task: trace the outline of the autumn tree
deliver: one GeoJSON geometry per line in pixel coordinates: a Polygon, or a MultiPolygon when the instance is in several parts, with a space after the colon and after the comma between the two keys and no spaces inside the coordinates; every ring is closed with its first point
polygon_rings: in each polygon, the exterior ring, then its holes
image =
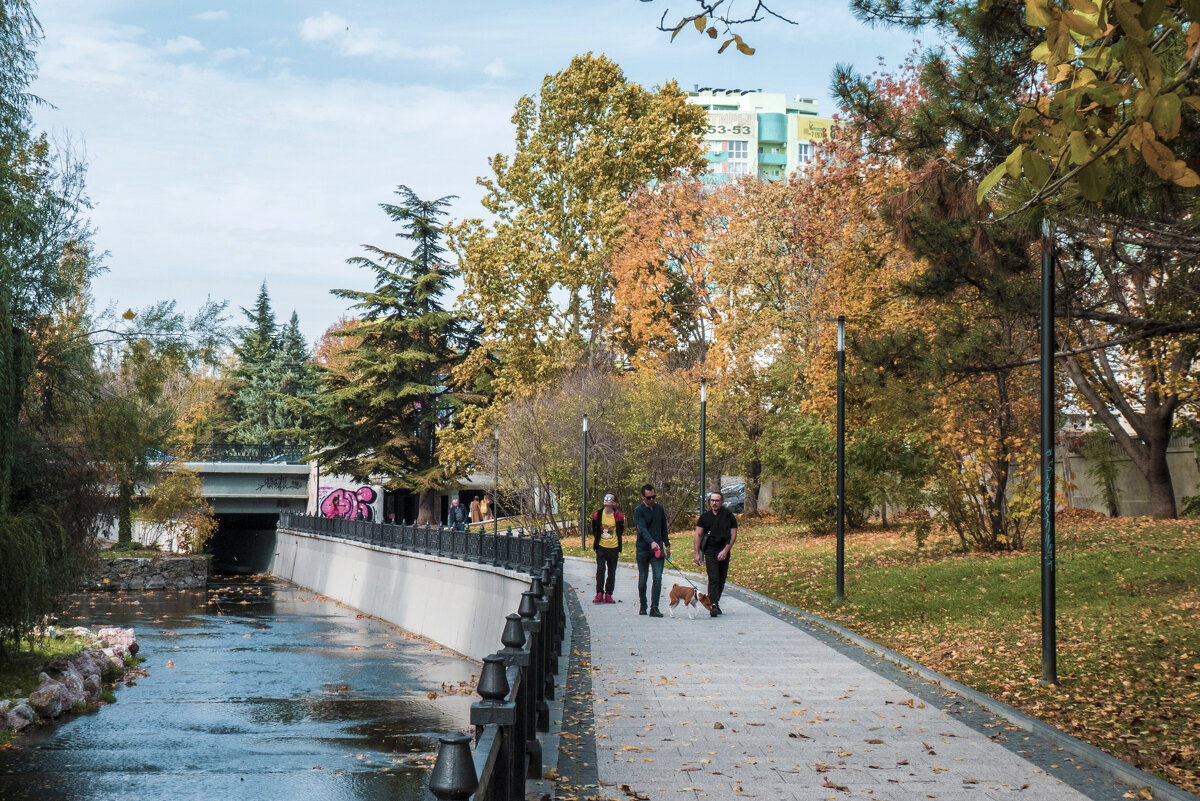
{"type": "Polygon", "coordinates": [[[609,337],[629,365],[652,363],[659,369],[691,368],[704,364],[713,337],[714,315],[711,281],[713,247],[726,226],[713,196],[715,189],[690,176],[639,189],[630,196],[623,232],[617,242],[612,259],[613,296],[609,337]]]}
{"type": "MultiPolygon", "coordinates": [[[[1176,515],[1164,454],[1181,393],[1190,392],[1200,290],[1187,243],[1196,192],[1128,162],[1094,163],[1074,175],[1085,182],[1048,198],[1038,196],[1055,168],[1042,154],[1022,144],[1023,107],[1045,97],[1041,66],[1024,55],[1037,44],[1036,31],[1021,21],[1022,3],[962,7],[949,14],[938,0],[897,5],[862,3],[860,13],[879,23],[933,27],[947,39],[953,53],[933,51],[916,66],[926,96],[913,109],[897,111],[861,77],[842,69],[834,87],[869,133],[870,140],[907,164],[917,174],[913,184],[894,197],[892,219],[906,245],[930,267],[911,288],[919,294],[947,298],[961,290],[977,293],[1000,314],[1031,316],[1036,308],[1036,285],[1028,280],[1039,262],[1038,225],[1046,219],[1058,230],[1058,308],[1070,378],[1079,392],[1113,434],[1152,488],[1156,517],[1176,515]],[[1014,178],[999,192],[983,197],[1005,163],[1014,178]],[[1143,380],[1122,382],[1105,373],[1124,362],[1127,374],[1140,373],[1143,380]],[[1124,435],[1124,423],[1136,430],[1137,438],[1124,435]]],[[[1086,159],[1087,145],[1077,140],[1075,156],[1086,159]]],[[[1135,52],[1139,45],[1131,40],[1126,51],[1135,52]]],[[[1039,147],[1053,138],[1037,139],[1039,147]]]]}
{"type": "MultiPolygon", "coordinates": [[[[699,468],[698,440],[699,418],[698,387],[680,371],[624,373],[609,365],[581,366],[554,383],[512,398],[497,413],[501,447],[502,494],[518,503],[523,514],[547,521],[552,503],[556,503],[560,513],[574,519],[581,506],[580,458],[582,414],[589,415],[588,499],[597,506],[604,492],[613,492],[627,515],[638,501],[639,487],[652,482],[673,526],[688,526],[696,517],[699,468]]],[[[493,456],[491,440],[478,444],[475,462],[489,465],[493,456]]]]}
{"type": "Polygon", "coordinates": [[[189,389],[201,365],[214,359],[218,348],[226,343],[224,303],[205,303],[193,317],[179,311],[174,301],[164,301],[125,315],[124,324],[111,330],[111,340],[98,350],[99,382],[89,415],[90,442],[102,467],[102,474],[117,490],[118,541],[130,543],[137,501],[142,488],[172,469],[171,445],[188,405],[189,389]]]}
{"type": "Polygon", "coordinates": [[[291,407],[312,424],[304,434],[322,468],[368,483],[377,482],[389,489],[407,489],[420,494],[418,524],[437,521],[436,497],[455,476],[455,466],[443,460],[438,441],[443,429],[454,426],[466,399],[453,385],[453,373],[474,341],[473,328],[444,308],[442,299],[457,269],[445,259],[442,221],[452,197],[424,200],[403,184],[396,190],[401,202],[380,206],[402,228],[397,235],[412,245],[411,256],[374,246],[364,246],[369,254],[347,260],[374,273],[375,287],[371,290],[334,289],[335,296],[353,301],[354,324],[331,335],[346,338],[350,348],[318,368],[321,389],[312,400],[292,401],[291,407]]]}
{"type": "Polygon", "coordinates": [[[589,54],[575,57],[563,71],[545,77],[540,94],[519,99],[513,118],[516,134],[514,153],[490,158],[491,176],[479,179],[486,192],[483,203],[495,221],[467,220],[453,230],[452,243],[461,260],[465,290],[460,302],[466,315],[483,323],[483,346],[468,360],[468,371],[479,372],[493,353],[498,353],[501,366],[497,391],[506,392],[511,386],[540,382],[571,368],[579,360],[595,363],[610,347],[603,339],[615,287],[610,264],[616,242],[623,231],[628,196],[653,182],[667,182],[680,173],[699,173],[705,166],[698,140],[706,124],[703,110],[687,103],[684,95],[673,82],[652,91],[627,80],[619,67],[608,58],[589,54]]]}

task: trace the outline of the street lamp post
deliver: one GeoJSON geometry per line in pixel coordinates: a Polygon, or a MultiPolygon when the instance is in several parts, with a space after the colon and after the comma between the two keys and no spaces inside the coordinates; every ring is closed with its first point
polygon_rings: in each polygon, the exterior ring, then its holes
{"type": "Polygon", "coordinates": [[[838,316],[837,321],[836,405],[836,586],[835,603],[844,600],[844,580],[845,532],[844,528],[845,512],[845,411],[844,407],[845,377],[845,316],[838,316]]]}
{"type": "Polygon", "coordinates": [[[706,378],[702,378],[700,390],[700,491],[699,510],[701,515],[705,511],[706,481],[706,389],[707,383],[706,378]]]}
{"type": "Polygon", "coordinates": [[[494,428],[495,452],[495,465],[492,508],[494,523],[494,534],[498,536],[498,487],[500,444],[500,434],[498,426],[494,428]]]}
{"type": "Polygon", "coordinates": [[[1054,251],[1053,235],[1048,222],[1044,222],[1041,283],[1040,399],[1041,537],[1042,685],[1057,685],[1056,654],[1055,497],[1054,452],[1054,357],[1055,347],[1054,324],[1054,278],[1053,273],[1054,251]]]}
{"type": "Polygon", "coordinates": [[[582,456],[581,501],[581,526],[580,530],[581,542],[581,548],[586,550],[586,540],[587,498],[586,478],[587,474],[587,451],[588,429],[588,416],[585,412],[582,419],[582,456]]]}

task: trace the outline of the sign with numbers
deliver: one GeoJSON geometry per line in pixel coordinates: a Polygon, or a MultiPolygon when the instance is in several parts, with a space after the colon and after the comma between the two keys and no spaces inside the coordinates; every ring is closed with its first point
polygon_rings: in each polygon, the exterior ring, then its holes
{"type": "Polygon", "coordinates": [[[823,141],[829,138],[831,129],[833,125],[833,120],[826,118],[800,116],[797,121],[797,135],[800,140],[817,141],[823,141]]]}
{"type": "Polygon", "coordinates": [[[757,140],[757,115],[753,113],[731,112],[709,112],[708,117],[708,129],[706,139],[735,139],[740,138],[757,140]]]}

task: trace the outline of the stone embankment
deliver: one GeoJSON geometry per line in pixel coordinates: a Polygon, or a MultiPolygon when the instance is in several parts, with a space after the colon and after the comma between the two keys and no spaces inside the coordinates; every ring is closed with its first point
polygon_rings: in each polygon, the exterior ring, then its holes
{"type": "Polygon", "coordinates": [[[90,642],[87,647],[73,655],[59,658],[48,664],[40,675],[38,688],[26,698],[0,701],[0,730],[20,731],[39,720],[48,721],[86,705],[98,702],[101,698],[105,682],[117,682],[124,676],[127,660],[137,653],[138,646],[133,629],[103,628],[93,632],[85,628],[57,629],[52,627],[46,634],[53,637],[80,637],[90,642]]]}
{"type": "Polygon", "coordinates": [[[202,588],[206,586],[209,569],[209,558],[204,556],[125,557],[102,559],[99,571],[89,583],[89,588],[95,590],[183,589],[202,588]]]}

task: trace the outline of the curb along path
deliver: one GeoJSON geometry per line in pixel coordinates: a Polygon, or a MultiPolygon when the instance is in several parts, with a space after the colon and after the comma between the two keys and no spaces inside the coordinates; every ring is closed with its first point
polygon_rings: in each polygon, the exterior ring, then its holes
{"type": "MultiPolygon", "coordinates": [[[[590,641],[590,672],[597,789],[588,793],[616,799],[783,799],[864,798],[897,800],[1018,798],[1028,801],[1118,800],[1131,790],[1049,742],[898,666],[801,621],[784,620],[747,601],[732,585],[721,602],[724,615],[713,620],[702,607],[693,621],[677,607],[675,619],[637,616],[636,569],[619,566],[614,605],[593,605],[594,562],[568,558],[565,568],[568,589],[577,593],[590,641]]],[[[673,576],[664,572],[664,604],[673,576]]],[[[570,734],[590,740],[590,730],[570,734]]]]}

